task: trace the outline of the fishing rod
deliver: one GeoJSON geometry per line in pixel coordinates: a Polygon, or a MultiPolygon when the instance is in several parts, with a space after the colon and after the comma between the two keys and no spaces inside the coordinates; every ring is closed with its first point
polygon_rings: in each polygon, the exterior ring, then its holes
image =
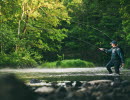
{"type": "Polygon", "coordinates": [[[99,29],[94,27],[90,25],[86,25],[102,33],[112,41],[114,39],[109,38],[111,37],[109,36],[104,32],[100,30],[99,29]]]}
{"type": "MultiPolygon", "coordinates": [[[[72,22],[83,25],[85,25],[92,28],[93,29],[99,31],[99,32],[104,34],[107,38],[110,38],[108,39],[112,41],[113,39],[109,37],[111,36],[109,36],[104,32],[97,28],[91,25],[86,25],[86,22],[80,23],[74,21],[70,21],[72,22]]],[[[82,40],[77,38],[73,36],[69,36],[83,42],[94,46],[97,48],[99,48],[99,47],[87,41],[82,40]]]]}
{"type": "Polygon", "coordinates": [[[78,24],[85,25],[89,27],[90,27],[95,30],[100,31],[98,32],[102,33],[108,38],[112,41],[114,39],[110,38],[110,36],[106,34],[106,33],[99,29],[91,25],[89,25],[85,22],[80,23],[73,21],[71,21],[78,24]],[[86,24],[87,24],[88,25],[86,25],[86,24]]]}
{"type": "Polygon", "coordinates": [[[88,44],[95,47],[99,49],[98,45],[97,47],[96,45],[84,40],[82,40],[73,36],[68,35],[70,36],[68,37],[71,37],[80,41],[85,42],[83,43],[88,44]]]}
{"type": "MultiPolygon", "coordinates": [[[[112,41],[113,39],[110,38],[110,36],[107,35],[106,33],[95,27],[90,25],[86,25],[86,26],[90,27],[100,32],[100,33],[103,33],[106,37],[109,38],[109,40],[111,40],[112,41]]],[[[69,36],[97,48],[98,49],[100,48],[96,45],[84,40],[82,40],[73,36],[71,36],[69,35],[69,36]]],[[[86,23],[84,22],[84,23],[80,23],[80,24],[85,25],[86,23]]],[[[105,52],[105,55],[109,56],[105,52]]],[[[71,21],[75,23],[77,23],[77,22],[71,21]]],[[[79,24],[79,23],[78,23],[79,24]]]]}
{"type": "MultiPolygon", "coordinates": [[[[70,36],[68,37],[71,37],[80,41],[85,42],[83,43],[88,44],[94,47],[99,50],[99,47],[96,45],[84,40],[82,40],[73,36],[68,35],[70,36]]],[[[108,56],[109,56],[109,55],[104,52],[105,55],[108,56]]],[[[66,33],[66,35],[67,35],[67,34],[66,33]]]]}

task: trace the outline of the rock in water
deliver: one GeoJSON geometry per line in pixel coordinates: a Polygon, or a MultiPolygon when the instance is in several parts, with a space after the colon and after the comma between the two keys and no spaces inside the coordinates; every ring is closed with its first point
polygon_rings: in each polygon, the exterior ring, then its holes
{"type": "Polygon", "coordinates": [[[67,96],[67,92],[66,88],[61,86],[61,88],[60,86],[57,90],[56,88],[55,94],[57,98],[55,99],[57,100],[61,99],[59,100],[65,100],[63,99],[67,96]],[[59,98],[60,99],[58,99],[58,98],[59,98]]]}
{"type": "Polygon", "coordinates": [[[31,78],[30,83],[41,83],[41,81],[37,79],[32,79],[31,78]]]}
{"type": "Polygon", "coordinates": [[[59,87],[56,91],[56,93],[63,93],[67,92],[66,88],[65,88],[61,86],[62,87],[59,87]]]}
{"type": "Polygon", "coordinates": [[[72,82],[69,82],[65,83],[65,86],[68,87],[72,87],[72,82]]]}
{"type": "Polygon", "coordinates": [[[46,93],[47,94],[54,92],[55,89],[51,87],[41,87],[37,89],[36,88],[35,92],[42,94],[46,93]]]}
{"type": "Polygon", "coordinates": [[[75,81],[74,86],[74,87],[78,87],[82,86],[82,83],[79,81],[75,81]]]}
{"type": "Polygon", "coordinates": [[[130,82],[127,80],[125,80],[121,82],[121,85],[124,86],[128,86],[129,85],[130,87],[130,82]]]}
{"type": "Polygon", "coordinates": [[[86,81],[86,83],[85,81],[82,85],[82,87],[88,87],[92,85],[86,81]]]}
{"type": "Polygon", "coordinates": [[[32,91],[29,87],[24,84],[21,80],[17,79],[14,75],[10,74],[8,75],[4,75],[0,77],[0,100],[36,100],[36,94],[33,92],[32,91]]]}
{"type": "Polygon", "coordinates": [[[100,84],[105,83],[111,83],[113,81],[111,80],[95,80],[87,82],[90,83],[92,85],[100,84]]]}

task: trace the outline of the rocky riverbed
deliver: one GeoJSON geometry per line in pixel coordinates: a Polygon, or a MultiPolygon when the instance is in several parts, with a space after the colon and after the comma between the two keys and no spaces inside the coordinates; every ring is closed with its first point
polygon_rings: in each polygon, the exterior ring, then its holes
{"type": "MultiPolygon", "coordinates": [[[[39,86],[32,86],[28,84],[26,84],[22,81],[18,79],[15,75],[11,74],[7,74],[9,75],[2,75],[0,78],[0,100],[129,100],[130,96],[130,81],[126,80],[122,80],[119,76],[115,76],[113,80],[100,80],[82,81],[71,81],[53,82],[49,82],[45,84],[43,84],[39,86]]],[[[32,79],[34,80],[30,80],[30,84],[33,84],[42,83],[41,81],[37,79],[32,79]]]]}

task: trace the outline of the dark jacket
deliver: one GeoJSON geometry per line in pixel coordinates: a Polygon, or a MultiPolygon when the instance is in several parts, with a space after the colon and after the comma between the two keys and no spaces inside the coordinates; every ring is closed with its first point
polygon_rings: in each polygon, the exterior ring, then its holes
{"type": "Polygon", "coordinates": [[[121,61],[119,62],[124,63],[124,56],[122,50],[118,47],[114,47],[110,49],[105,49],[103,50],[107,53],[111,53],[111,60],[121,61]]]}

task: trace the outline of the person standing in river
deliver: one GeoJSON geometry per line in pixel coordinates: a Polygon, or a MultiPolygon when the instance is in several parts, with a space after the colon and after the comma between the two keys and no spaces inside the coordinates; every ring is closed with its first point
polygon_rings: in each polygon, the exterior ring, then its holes
{"type": "Polygon", "coordinates": [[[113,41],[110,43],[112,47],[111,49],[99,48],[100,50],[106,52],[107,53],[111,53],[111,60],[107,63],[106,67],[110,75],[111,74],[113,73],[111,69],[111,67],[115,66],[114,67],[115,71],[116,74],[120,75],[120,70],[119,69],[121,65],[123,68],[124,64],[124,56],[122,51],[121,48],[118,47],[117,41],[113,41]]]}

